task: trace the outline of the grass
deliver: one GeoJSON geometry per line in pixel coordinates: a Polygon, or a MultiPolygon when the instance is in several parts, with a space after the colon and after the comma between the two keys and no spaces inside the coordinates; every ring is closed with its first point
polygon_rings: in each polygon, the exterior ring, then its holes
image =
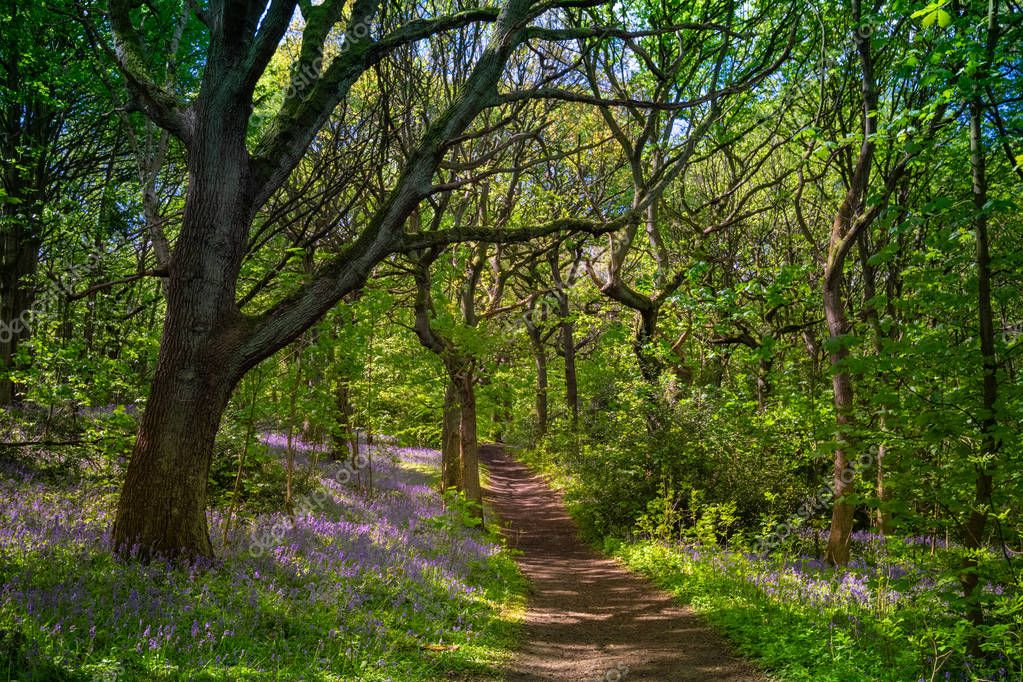
{"type": "Polygon", "coordinates": [[[737,567],[735,557],[730,557],[731,566],[727,568],[709,557],[697,556],[649,541],[627,544],[611,544],[612,554],[693,608],[727,636],[741,653],[753,659],[780,679],[845,682],[882,680],[891,681],[916,679],[917,668],[911,652],[896,649],[890,639],[875,634],[875,647],[860,647],[849,629],[849,618],[838,609],[804,609],[791,602],[787,604],[772,601],[743,578],[743,572],[751,567],[737,567]]]}
{"type": "MultiPolygon", "coordinates": [[[[489,565],[491,576],[483,576],[481,582],[487,599],[493,606],[496,616],[490,624],[488,641],[478,660],[472,661],[461,669],[463,673],[472,673],[476,676],[465,679],[482,679],[478,676],[483,674],[494,679],[502,678],[499,672],[520,646],[522,635],[522,629],[527,607],[528,581],[519,569],[513,558],[520,552],[504,546],[505,542],[496,523],[488,522],[484,533],[489,542],[502,545],[502,551],[494,556],[489,565]]],[[[437,466],[403,462],[402,467],[425,477],[430,487],[437,490],[440,484],[440,470],[437,466]]],[[[480,481],[483,488],[489,487],[490,475],[488,468],[480,462],[480,481]]],[[[497,519],[496,511],[485,505],[484,514],[486,519],[497,519]]],[[[457,674],[457,669],[453,668],[448,673],[457,674]]]]}
{"type": "MultiPolygon", "coordinates": [[[[495,679],[517,643],[526,585],[510,554],[499,545],[497,537],[463,526],[458,513],[445,508],[435,490],[436,452],[409,448],[383,448],[374,458],[374,491],[368,491],[324,474],[310,503],[291,520],[280,514],[253,514],[229,539],[214,537],[219,561],[208,564],[118,562],[108,551],[112,490],[62,489],[22,471],[9,470],[0,480],[0,680],[364,680],[368,682],[495,679]]],[[[221,528],[222,516],[212,512],[210,528],[221,528]]]]}
{"type": "MultiPolygon", "coordinates": [[[[700,613],[732,642],[736,649],[781,681],[844,682],[1023,679],[1023,601],[994,579],[983,587],[989,620],[982,632],[987,656],[977,659],[963,655],[970,631],[959,617],[957,576],[961,559],[956,548],[943,548],[932,554],[917,538],[886,538],[863,532],[854,534],[856,560],[845,570],[830,569],[811,556],[814,537],[797,533],[767,557],[721,548],[712,540],[680,539],[676,527],[673,539],[659,541],[642,534],[640,539],[595,538],[592,529],[587,535],[605,551],[700,613]]],[[[569,510],[583,526],[592,513],[587,507],[594,494],[578,477],[543,453],[523,451],[521,457],[554,484],[568,491],[569,510]]]]}

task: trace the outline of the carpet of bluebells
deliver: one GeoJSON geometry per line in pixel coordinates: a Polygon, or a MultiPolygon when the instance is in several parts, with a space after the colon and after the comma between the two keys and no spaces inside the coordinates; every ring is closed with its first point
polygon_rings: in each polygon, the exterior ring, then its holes
{"type": "Polygon", "coordinates": [[[956,580],[957,557],[940,538],[894,538],[858,531],[853,538],[855,559],[846,570],[835,570],[814,557],[813,547],[822,545],[824,537],[805,532],[786,549],[765,556],[697,544],[642,541],[628,543],[608,542],[611,551],[701,611],[725,631],[743,652],[756,657],[782,679],[852,681],[1023,680],[1023,659],[1020,655],[1021,616],[1019,595],[1010,595],[1003,586],[989,583],[983,587],[989,610],[996,615],[988,631],[988,655],[982,660],[963,656],[963,624],[953,615],[960,590],[956,580]]]}
{"type": "MultiPolygon", "coordinates": [[[[439,454],[430,450],[383,445],[375,447],[371,465],[358,461],[360,470],[372,466],[373,489],[367,489],[365,472],[315,464],[319,484],[297,501],[294,515],[266,514],[242,517],[226,538],[222,536],[223,512],[213,511],[209,519],[217,560],[207,564],[118,562],[109,551],[110,510],[117,490],[108,487],[62,487],[37,479],[30,470],[9,464],[0,474],[0,679],[77,680],[300,680],[390,680],[483,679],[489,676],[514,636],[507,609],[521,595],[521,582],[510,558],[490,538],[460,523],[433,488],[430,470],[437,467],[439,454]]],[[[294,447],[311,459],[314,448],[299,442],[294,447]]]]}

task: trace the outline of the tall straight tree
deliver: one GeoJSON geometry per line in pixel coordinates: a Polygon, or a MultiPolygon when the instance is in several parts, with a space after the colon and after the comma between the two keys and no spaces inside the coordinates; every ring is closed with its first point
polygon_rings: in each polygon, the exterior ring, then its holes
{"type": "MultiPolygon", "coordinates": [[[[824,274],[823,301],[831,343],[830,360],[832,368],[833,397],[838,434],[834,458],[833,488],[836,500],[833,506],[831,528],[827,548],[827,560],[834,565],[843,565],[849,562],[849,546],[855,508],[847,497],[852,493],[854,479],[850,453],[855,447],[853,424],[854,399],[852,378],[848,368],[849,350],[846,342],[850,329],[843,289],[843,276],[845,261],[859,234],[869,223],[861,216],[869,184],[876,148],[878,96],[874,67],[874,58],[869,33],[856,32],[855,40],[861,76],[862,140],[846,193],[834,217],[824,274]]],[[[860,0],[854,0],[852,8],[854,26],[860,27],[862,20],[862,10],[860,0]]]]}
{"type": "MultiPolygon", "coordinates": [[[[964,545],[968,552],[963,564],[960,580],[967,605],[967,615],[972,624],[979,626],[984,622],[983,605],[977,593],[980,581],[978,556],[983,553],[985,528],[993,508],[994,476],[1001,444],[998,414],[999,391],[995,325],[992,301],[992,265],[989,229],[989,192],[984,132],[986,103],[985,90],[992,75],[992,68],[999,37],[998,0],[989,0],[985,24],[986,34],[983,53],[976,59],[977,65],[974,77],[963,81],[968,101],[971,184],[976,251],[978,322],[982,376],[980,429],[981,443],[976,469],[974,501],[965,529],[964,545]]],[[[970,643],[973,655],[982,656],[979,637],[974,637],[970,643]]]]}
{"type": "MultiPolygon", "coordinates": [[[[832,565],[846,565],[850,559],[850,545],[855,509],[850,498],[854,492],[858,459],[855,453],[862,450],[856,423],[853,376],[849,368],[849,340],[852,327],[847,310],[844,274],[847,257],[859,241],[888,207],[911,163],[944,123],[947,103],[938,97],[924,110],[930,114],[913,145],[906,145],[905,150],[886,168],[877,169],[879,101],[876,53],[860,0],[852,0],[852,16],[859,75],[862,135],[858,152],[847,174],[846,192],[834,215],[829,236],[827,255],[823,276],[823,304],[829,335],[833,393],[837,438],[834,455],[832,490],[835,498],[825,559],[832,565]],[[872,197],[871,173],[880,175],[872,197]]],[[[930,91],[915,82],[921,96],[930,91]]]]}

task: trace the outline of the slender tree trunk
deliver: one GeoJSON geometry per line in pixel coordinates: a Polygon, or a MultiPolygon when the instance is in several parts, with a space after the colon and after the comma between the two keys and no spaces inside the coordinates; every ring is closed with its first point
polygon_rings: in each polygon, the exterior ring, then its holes
{"type": "Polygon", "coordinates": [[[458,378],[457,382],[460,404],[460,449],[462,490],[468,500],[476,504],[475,512],[482,523],[483,520],[482,493],[479,475],[478,440],[477,433],[477,411],[473,372],[463,372],[458,378]]]}
{"type": "MultiPolygon", "coordinates": [[[[991,293],[991,262],[986,203],[988,191],[983,135],[984,105],[978,95],[970,103],[970,141],[977,273],[978,279],[978,320],[982,373],[982,410],[980,422],[982,460],[977,466],[973,507],[965,528],[964,548],[968,551],[959,577],[967,607],[967,615],[971,623],[978,627],[984,623],[983,607],[976,590],[979,584],[977,552],[983,547],[984,533],[991,510],[995,462],[1000,448],[997,417],[998,386],[994,323],[991,293]]],[[[989,7],[988,61],[993,53],[996,27],[997,0],[991,0],[989,7]]],[[[979,638],[972,638],[970,648],[974,655],[981,655],[979,638]]]]}
{"type": "MultiPolygon", "coordinates": [[[[507,386],[497,386],[498,390],[494,396],[494,410],[492,414],[493,438],[497,443],[505,443],[506,429],[510,428],[514,420],[512,400],[507,386]]],[[[495,365],[507,367],[511,365],[509,358],[501,355],[495,358],[495,365]]]]}
{"type": "MultiPolygon", "coordinates": [[[[878,445],[875,459],[876,477],[876,493],[878,500],[879,508],[876,515],[877,525],[879,532],[884,535],[890,535],[893,531],[892,514],[884,508],[887,501],[885,460],[888,453],[886,443],[882,442],[878,445]]],[[[887,427],[885,416],[882,414],[879,420],[879,428],[883,433],[887,427]]]]}
{"type": "MultiPolygon", "coordinates": [[[[847,363],[849,357],[848,336],[850,328],[843,291],[843,274],[846,257],[857,239],[860,230],[866,229],[869,223],[858,221],[868,187],[876,143],[874,139],[877,129],[877,94],[869,36],[857,35],[856,40],[860,61],[863,116],[863,138],[846,194],[836,213],[831,229],[827,263],[824,274],[823,301],[832,349],[830,355],[836,423],[837,446],[834,453],[833,487],[834,503],[826,559],[831,565],[842,566],[850,560],[850,544],[855,508],[846,497],[854,491],[855,472],[850,455],[856,448],[853,383],[847,363]]],[[[853,0],[853,17],[857,27],[862,19],[861,0],[853,0]]]]}
{"type": "Polygon", "coordinates": [[[841,280],[837,277],[828,278],[824,294],[824,304],[828,326],[833,345],[830,357],[833,373],[832,379],[838,441],[834,454],[833,488],[835,500],[826,557],[828,562],[834,565],[846,565],[850,558],[850,543],[855,507],[846,500],[846,496],[853,491],[854,473],[847,454],[855,448],[855,441],[852,435],[854,400],[851,376],[846,366],[849,353],[845,340],[850,327],[845,312],[845,304],[840,292],[841,280]]]}
{"type": "Polygon", "coordinates": [[[770,374],[772,363],[770,360],[762,358],[758,360],[758,370],[756,382],[757,386],[757,391],[758,411],[762,413],[766,411],[767,407],[767,402],[771,391],[770,374]]]}
{"type": "MultiPolygon", "coordinates": [[[[535,418],[536,422],[534,439],[539,443],[546,435],[549,418],[548,413],[548,382],[546,350],[541,343],[540,347],[534,349],[534,353],[537,375],[535,402],[535,418]]],[[[575,425],[576,415],[573,413],[573,429],[575,425]]]]}
{"type": "MultiPolygon", "coordinates": [[[[875,355],[880,358],[885,353],[884,342],[885,334],[882,328],[880,316],[876,301],[876,269],[870,262],[870,251],[866,233],[862,233],[859,242],[860,263],[863,274],[863,310],[872,330],[875,355]]],[[[875,482],[875,491],[878,502],[878,508],[875,516],[878,529],[883,535],[891,534],[891,514],[884,509],[886,499],[885,480],[885,461],[887,450],[884,435],[887,429],[886,406],[882,406],[878,421],[878,430],[882,437],[878,445],[875,460],[876,477],[875,482]]],[[[890,383],[888,372],[880,372],[877,378],[880,384],[887,388],[890,383]]]]}
{"type": "Polygon", "coordinates": [[[442,491],[449,489],[460,490],[462,485],[460,425],[461,421],[461,409],[458,389],[454,381],[449,378],[445,392],[442,433],[442,470],[441,485],[442,491]]]}
{"type": "Polygon", "coordinates": [[[240,488],[245,464],[255,428],[255,410],[258,399],[263,377],[262,373],[258,373],[253,382],[252,394],[249,403],[249,410],[242,450],[239,457],[235,480],[233,485],[231,503],[225,517],[222,532],[223,541],[227,545],[232,520],[239,504],[240,488]]]}
{"type": "Polygon", "coordinates": [[[415,331],[422,345],[438,355],[442,360],[448,379],[445,394],[442,430],[442,488],[453,487],[469,495],[472,490],[476,496],[469,499],[481,498],[478,470],[478,446],[476,442],[476,409],[473,382],[475,378],[470,360],[458,354],[452,341],[436,331],[432,325],[432,304],[430,267],[441,252],[435,250],[428,253],[415,265],[414,277],[416,282],[415,313],[415,331]]]}
{"type": "Polygon", "coordinates": [[[535,444],[539,442],[546,436],[548,424],[548,381],[547,350],[543,340],[543,334],[528,314],[525,318],[525,325],[531,344],[536,372],[535,400],[534,416],[535,422],[533,439],[535,444]]]}
{"type": "Polygon", "coordinates": [[[339,454],[342,450],[347,451],[348,458],[354,464],[358,457],[359,451],[359,444],[354,422],[354,410],[351,394],[351,381],[346,377],[338,378],[335,401],[338,423],[335,429],[335,454],[334,459],[339,460],[343,458],[339,454]]]}
{"type": "Polygon", "coordinates": [[[559,290],[557,298],[559,308],[560,324],[560,341],[564,364],[566,397],[566,402],[571,418],[571,425],[574,432],[578,429],[579,411],[578,382],[576,364],[575,332],[573,323],[570,316],[569,300],[566,292],[559,290]]]}
{"type": "Polygon", "coordinates": [[[301,343],[296,350],[297,354],[294,380],[290,387],[287,433],[287,448],[286,453],[287,459],[285,497],[284,502],[286,511],[290,516],[294,516],[293,501],[293,490],[295,455],[294,439],[297,426],[297,394],[302,381],[303,350],[301,343]]]}
{"type": "Polygon", "coordinates": [[[569,269],[567,278],[563,278],[558,252],[552,251],[549,256],[549,264],[554,285],[553,295],[557,304],[557,312],[559,320],[558,330],[561,354],[564,362],[565,398],[571,421],[571,428],[574,434],[578,432],[579,410],[578,382],[576,364],[575,327],[571,315],[569,288],[574,282],[582,259],[581,252],[576,252],[572,263],[569,269]]]}

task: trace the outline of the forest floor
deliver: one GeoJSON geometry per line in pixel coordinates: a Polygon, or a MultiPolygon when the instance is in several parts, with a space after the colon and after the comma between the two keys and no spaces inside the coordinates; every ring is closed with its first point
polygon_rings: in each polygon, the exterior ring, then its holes
{"type": "Polygon", "coordinates": [[[769,680],[748,662],[733,654],[724,638],[699,616],[614,560],[602,557],[579,540],[577,527],[567,512],[560,495],[524,465],[514,460],[501,445],[482,446],[481,458],[489,470],[489,483],[484,498],[500,517],[509,546],[521,552],[516,561],[531,583],[521,649],[506,671],[507,682],[548,680],[597,681],[769,680]]]}

